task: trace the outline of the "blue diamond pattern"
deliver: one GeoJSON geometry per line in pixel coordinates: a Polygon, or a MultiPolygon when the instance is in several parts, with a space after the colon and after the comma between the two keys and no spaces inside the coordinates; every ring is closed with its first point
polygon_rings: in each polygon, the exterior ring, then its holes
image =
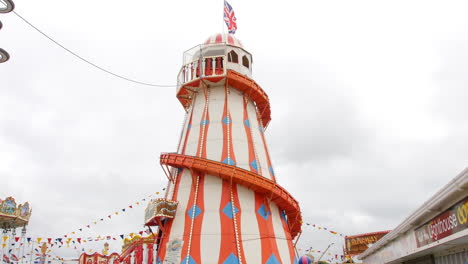
{"type": "Polygon", "coordinates": [[[258,165],[256,160],[254,159],[250,164],[251,167],[257,171],[258,171],[258,165]]]}
{"type": "Polygon", "coordinates": [[[190,129],[192,125],[189,123],[187,126],[187,130],[191,130],[190,129]]]}
{"type": "Polygon", "coordinates": [[[188,211],[187,213],[189,216],[189,217],[193,219],[197,217],[202,211],[197,205],[193,205],[188,211]],[[195,209],[195,212],[193,218],[192,217],[193,212],[195,209]]]}
{"type": "Polygon", "coordinates": [[[227,125],[231,123],[233,121],[228,117],[230,116],[225,116],[222,121],[223,123],[227,125]]]}
{"type": "Polygon", "coordinates": [[[269,169],[270,173],[274,176],[275,176],[275,174],[272,166],[270,166],[269,169]]]}
{"type": "Polygon", "coordinates": [[[236,164],[234,160],[233,160],[229,157],[228,157],[222,161],[224,163],[230,165],[234,165],[236,164]]]}
{"type": "Polygon", "coordinates": [[[237,257],[232,253],[226,258],[226,260],[222,263],[225,264],[239,264],[239,261],[237,257]]]}
{"type": "MultiPolygon", "coordinates": [[[[223,209],[222,212],[225,214],[231,219],[233,218],[232,203],[230,202],[229,201],[223,209]]],[[[234,214],[237,214],[239,211],[234,205],[234,214]]]]}
{"type": "Polygon", "coordinates": [[[264,131],[262,126],[259,126],[259,130],[261,134],[262,132],[262,135],[264,131]]]}
{"type": "Polygon", "coordinates": [[[160,258],[158,256],[156,264],[157,263],[158,264],[162,264],[162,262],[160,258]]]}
{"type": "Polygon", "coordinates": [[[285,211],[283,211],[285,210],[281,211],[281,216],[283,220],[287,223],[288,223],[288,222],[285,211]]]}
{"type": "Polygon", "coordinates": [[[209,120],[205,120],[207,119],[203,120],[199,123],[201,124],[199,125],[204,126],[209,124],[209,120]]]}
{"type": "Polygon", "coordinates": [[[183,168],[177,168],[177,174],[180,174],[183,170],[183,168]]]}
{"type": "Polygon", "coordinates": [[[268,220],[269,216],[270,216],[271,212],[267,211],[266,208],[265,204],[262,204],[260,208],[257,211],[257,213],[261,215],[265,220],[268,220]]]}
{"type": "Polygon", "coordinates": [[[248,119],[246,119],[245,121],[244,119],[244,123],[249,129],[250,127],[250,123],[248,119]]]}
{"type": "Polygon", "coordinates": [[[272,254],[269,258],[265,264],[280,264],[280,263],[274,254],[272,254]]]}
{"type": "Polygon", "coordinates": [[[188,256],[182,260],[181,264],[188,264],[186,263],[191,264],[197,264],[193,258],[189,255],[190,256],[188,256]],[[188,263],[187,261],[188,258],[188,263]]]}

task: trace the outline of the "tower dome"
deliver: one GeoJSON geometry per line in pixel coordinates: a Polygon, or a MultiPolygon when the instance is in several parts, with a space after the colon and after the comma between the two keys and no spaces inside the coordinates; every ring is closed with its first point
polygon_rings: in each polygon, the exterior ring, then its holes
{"type": "Polygon", "coordinates": [[[234,35],[226,33],[222,34],[220,32],[209,37],[204,43],[205,44],[227,44],[243,48],[243,46],[242,44],[234,35]]]}

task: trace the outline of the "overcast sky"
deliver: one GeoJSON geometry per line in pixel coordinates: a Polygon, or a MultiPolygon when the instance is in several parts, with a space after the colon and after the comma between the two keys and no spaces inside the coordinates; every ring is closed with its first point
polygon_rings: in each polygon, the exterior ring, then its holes
{"type": "MultiPolygon", "coordinates": [[[[238,22],[237,36],[254,56],[253,77],[269,95],[272,109],[272,120],[266,134],[278,181],[300,201],[305,221],[348,235],[392,229],[433,194],[467,166],[468,148],[468,21],[466,1],[251,1],[231,0],[238,22]]],[[[161,190],[167,182],[158,160],[160,152],[174,152],[185,113],[175,97],[175,89],[144,86],[117,79],[78,60],[35,31],[14,14],[1,14],[0,47],[11,53],[11,60],[0,65],[0,198],[15,196],[19,202],[29,201],[34,209],[27,236],[60,237],[161,190]]],[[[223,29],[222,0],[137,1],[107,0],[95,1],[17,0],[15,11],[71,50],[109,70],[145,82],[174,85],[181,65],[183,52],[223,29]]],[[[80,236],[128,234],[142,229],[144,205],[136,207],[90,228],[80,236]]],[[[340,255],[342,238],[306,226],[298,248],[312,247],[319,251],[334,241],[331,251],[340,255]]],[[[102,249],[102,242],[85,245],[85,249],[102,249]]],[[[55,253],[70,257],[77,253],[63,250],[55,253]]],[[[113,250],[121,246],[114,242],[113,250]]]]}

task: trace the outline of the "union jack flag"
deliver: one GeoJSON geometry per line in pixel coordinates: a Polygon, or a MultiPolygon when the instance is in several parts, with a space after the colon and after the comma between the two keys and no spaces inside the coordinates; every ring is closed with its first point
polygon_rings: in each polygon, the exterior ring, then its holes
{"type": "Polygon", "coordinates": [[[237,29],[236,18],[233,10],[230,4],[226,1],[224,1],[224,20],[227,26],[228,30],[229,33],[233,34],[235,33],[237,29]]]}

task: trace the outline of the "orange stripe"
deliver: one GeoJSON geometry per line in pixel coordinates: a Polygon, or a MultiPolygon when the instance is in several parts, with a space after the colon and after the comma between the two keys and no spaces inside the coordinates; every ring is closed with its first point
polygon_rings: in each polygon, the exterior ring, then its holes
{"type": "Polygon", "coordinates": [[[266,142],[264,135],[264,131],[262,125],[259,113],[258,114],[258,110],[256,110],[257,118],[260,128],[261,126],[262,131],[260,132],[267,160],[268,170],[272,181],[276,182],[276,179],[273,170],[270,158],[269,152],[267,147],[266,142]]]}
{"type": "MultiPolygon", "coordinates": [[[[220,251],[218,261],[219,264],[223,264],[232,253],[238,258],[245,259],[243,252],[241,233],[240,216],[240,212],[241,210],[237,192],[237,186],[226,180],[222,180],[222,191],[219,211],[221,227],[221,236],[220,251]],[[231,185],[234,200],[234,204],[230,204],[236,208],[239,211],[233,215],[232,214],[232,208],[227,205],[231,203],[231,185]],[[236,221],[238,234],[237,239],[235,234],[234,217],[236,221]],[[240,251],[237,247],[237,243],[239,243],[240,251]],[[232,215],[232,219],[227,215],[232,215]],[[241,255],[239,258],[239,250],[241,255]]],[[[232,141],[232,118],[229,112],[228,89],[228,85],[226,81],[225,88],[225,98],[223,114],[221,118],[223,131],[223,145],[221,162],[227,161],[227,158],[231,158],[235,166],[236,160],[234,153],[232,141]]]]}
{"type": "Polygon", "coordinates": [[[205,93],[205,97],[206,103],[205,101],[205,106],[200,122],[200,130],[199,139],[196,156],[204,158],[206,158],[206,141],[208,133],[209,121],[208,100],[208,90],[205,86],[204,89],[205,93]]]}
{"type": "Polygon", "coordinates": [[[260,235],[261,245],[262,263],[266,263],[273,253],[279,262],[279,263],[283,263],[279,255],[275,234],[273,228],[272,218],[270,206],[268,201],[264,195],[262,194],[255,193],[255,206],[257,221],[259,229],[260,235]],[[267,215],[265,218],[259,213],[261,207],[267,215]]]}
{"type": "Polygon", "coordinates": [[[232,191],[234,199],[234,206],[238,211],[234,215],[232,219],[227,215],[232,213],[232,208],[227,210],[226,206],[231,202],[230,194],[231,190],[231,184],[228,180],[223,180],[222,185],[222,193],[221,202],[219,210],[221,227],[221,235],[220,252],[218,260],[218,264],[224,263],[229,256],[229,255],[234,254],[239,260],[239,254],[237,246],[234,224],[234,216],[238,227],[238,233],[239,245],[242,262],[245,263],[245,256],[243,247],[242,242],[242,234],[240,226],[241,218],[241,211],[239,207],[239,201],[237,189],[237,185],[235,184],[232,185],[232,191]]]}
{"type": "Polygon", "coordinates": [[[226,81],[225,88],[225,98],[223,114],[222,114],[221,118],[223,133],[223,146],[222,151],[221,162],[224,162],[226,158],[230,157],[229,158],[236,163],[236,160],[234,152],[234,147],[232,141],[232,117],[230,114],[229,110],[228,93],[227,83],[226,81]],[[228,121],[229,120],[228,124],[224,123],[228,121]]]}
{"type": "MultiPolygon", "coordinates": [[[[194,259],[197,263],[201,263],[200,245],[202,221],[204,213],[204,183],[205,173],[201,174],[197,172],[192,171],[192,186],[190,195],[186,210],[184,230],[184,242],[182,250],[182,260],[189,256],[194,259]],[[196,205],[202,211],[193,219],[191,218],[193,211],[193,206],[196,205]],[[197,201],[194,202],[197,176],[199,177],[197,201]],[[188,249],[190,244],[190,250],[188,249]],[[193,224],[193,230],[192,227],[192,222],[193,224]]],[[[206,146],[209,123],[208,99],[209,101],[208,89],[204,86],[204,91],[205,107],[200,122],[200,132],[197,150],[197,156],[204,158],[206,158],[206,146]]]]}
{"type": "MultiPolygon", "coordinates": [[[[157,255],[156,259],[158,256],[162,262],[163,261],[165,257],[166,251],[166,245],[169,239],[170,232],[172,228],[173,222],[174,220],[168,222],[168,224],[165,228],[166,232],[164,233],[163,234],[157,254],[157,255]]],[[[193,106],[190,113],[190,117],[188,123],[187,129],[184,140],[183,145],[184,143],[182,150],[181,149],[181,154],[185,154],[187,144],[191,129],[194,108],[193,106]]],[[[180,170],[177,176],[176,181],[174,188],[174,192],[172,196],[171,200],[176,201],[180,184],[184,169],[180,169],[180,170]]]]}
{"type": "Polygon", "coordinates": [[[199,216],[195,218],[192,236],[192,242],[190,254],[194,259],[198,263],[202,263],[201,258],[201,233],[203,221],[204,211],[205,213],[204,200],[204,183],[206,175],[204,173],[200,175],[199,185],[198,192],[198,196],[196,204],[202,210],[199,216]]]}
{"type": "Polygon", "coordinates": [[[197,263],[201,263],[200,248],[200,232],[203,220],[204,212],[204,202],[203,197],[204,187],[204,182],[205,174],[201,174],[197,172],[193,172],[192,183],[192,187],[190,192],[189,199],[185,213],[185,220],[184,233],[183,238],[184,242],[181,254],[183,260],[189,255],[197,263]],[[197,182],[199,176],[197,201],[195,201],[195,194],[197,182]],[[192,219],[194,212],[194,204],[199,208],[195,210],[195,217],[192,219]],[[193,229],[191,233],[192,224],[193,220],[193,229]],[[190,244],[190,253],[188,247],[190,244]],[[190,238],[190,233],[193,235],[190,238]]]}
{"type": "Polygon", "coordinates": [[[220,251],[218,261],[219,264],[222,264],[228,257],[232,253],[237,256],[237,251],[236,247],[234,229],[233,223],[233,219],[231,219],[222,211],[230,201],[230,183],[226,180],[222,180],[222,192],[220,205],[219,209],[221,228],[221,236],[220,251]]]}
{"type": "Polygon", "coordinates": [[[241,216],[242,210],[241,210],[239,198],[238,193],[237,184],[232,184],[232,188],[234,204],[238,209],[239,210],[238,213],[236,213],[234,217],[235,217],[238,228],[238,235],[240,251],[241,256],[243,261],[241,262],[244,263],[245,263],[245,257],[242,240],[242,235],[241,220],[241,216]]]}
{"type": "Polygon", "coordinates": [[[251,123],[248,127],[247,125],[245,122],[249,120],[247,109],[248,102],[248,98],[244,95],[244,102],[243,106],[244,110],[244,119],[243,117],[244,126],[246,133],[248,146],[249,156],[249,160],[248,160],[250,171],[259,173],[258,172],[258,171],[253,168],[250,164],[252,160],[256,159],[254,149],[252,136],[251,132],[251,128],[249,126],[251,126],[251,123]]]}
{"type": "MultiPolygon", "coordinates": [[[[266,263],[273,253],[277,260],[282,264],[282,260],[280,259],[278,249],[274,232],[270,207],[268,201],[263,194],[255,193],[255,206],[257,222],[259,229],[260,236],[261,240],[262,263],[266,263]],[[266,220],[258,213],[263,204],[264,210],[270,214],[266,220]]],[[[249,157],[250,161],[256,158],[255,155],[253,142],[251,134],[251,129],[245,125],[249,146],[249,157]]],[[[248,116],[247,108],[248,100],[245,96],[244,99],[244,120],[247,120],[248,116]]],[[[250,166],[252,172],[260,173],[250,166]]],[[[261,123],[259,120],[259,124],[261,127],[261,123]]],[[[261,161],[257,161],[258,164],[261,161]]],[[[258,115],[256,119],[258,120],[258,115]]]]}

